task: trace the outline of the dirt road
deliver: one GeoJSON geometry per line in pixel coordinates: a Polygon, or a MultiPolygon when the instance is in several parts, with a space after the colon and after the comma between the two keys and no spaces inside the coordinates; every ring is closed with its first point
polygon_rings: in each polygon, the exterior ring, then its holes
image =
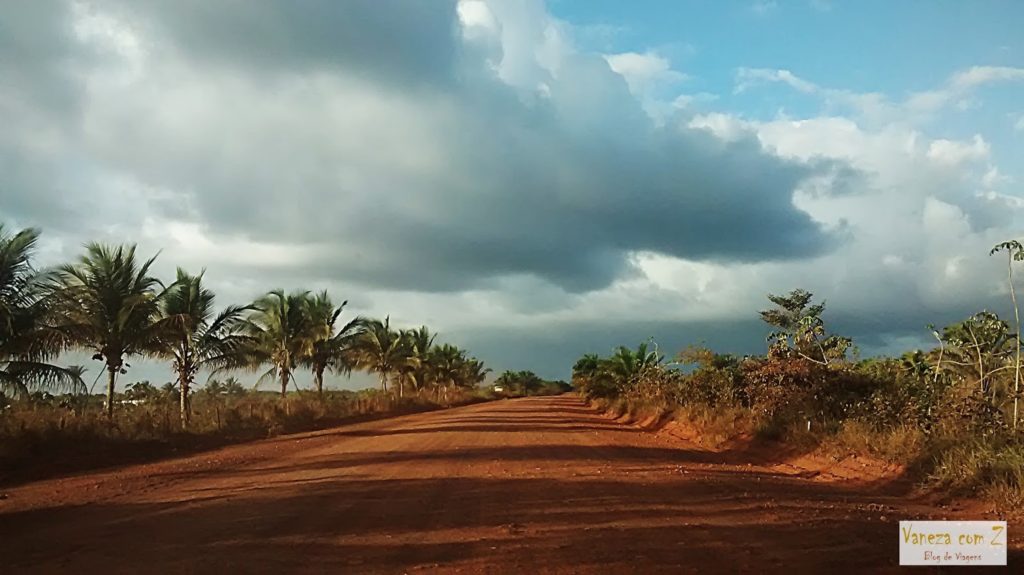
{"type": "Polygon", "coordinates": [[[894,570],[897,560],[897,521],[942,511],[903,502],[896,494],[797,477],[612,421],[570,396],[501,401],[356,425],[236,446],[192,457],[57,480],[42,481],[6,490],[0,505],[0,571],[89,573],[214,572],[263,572],[392,573],[415,572],[509,573],[800,572],[894,570]]]}

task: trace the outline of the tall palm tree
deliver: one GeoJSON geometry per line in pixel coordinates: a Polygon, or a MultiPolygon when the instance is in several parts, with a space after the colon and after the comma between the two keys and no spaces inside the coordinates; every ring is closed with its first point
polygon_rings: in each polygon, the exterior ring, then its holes
{"type": "Polygon", "coordinates": [[[354,340],[360,333],[365,320],[360,317],[353,319],[339,329],[335,328],[337,321],[347,303],[347,300],[335,307],[327,292],[323,291],[310,298],[308,305],[313,329],[316,333],[310,354],[303,359],[303,364],[311,369],[318,395],[323,397],[323,380],[325,371],[330,369],[336,373],[350,374],[352,370],[352,360],[350,351],[354,340]]]}
{"type": "Polygon", "coordinates": [[[483,362],[475,358],[471,357],[464,360],[460,370],[460,376],[459,387],[472,388],[477,386],[486,379],[486,375],[492,371],[490,368],[486,368],[483,362]]]}
{"type": "Polygon", "coordinates": [[[0,224],[0,390],[24,396],[31,391],[65,389],[74,389],[82,381],[76,372],[53,365],[48,362],[62,351],[66,342],[60,333],[49,326],[46,320],[53,304],[46,285],[51,276],[35,271],[30,260],[39,236],[38,229],[25,229],[9,235],[0,224]]]}
{"type": "Polygon", "coordinates": [[[78,396],[83,396],[87,394],[88,390],[83,377],[88,368],[81,365],[68,365],[63,369],[72,377],[72,381],[69,387],[69,393],[78,396]]]}
{"type": "Polygon", "coordinates": [[[362,323],[362,329],[360,335],[353,340],[352,349],[353,367],[377,374],[380,378],[382,390],[386,392],[389,379],[414,362],[412,352],[407,338],[403,337],[401,333],[391,329],[388,316],[383,322],[379,320],[367,320],[362,323]]]}
{"type": "Polygon", "coordinates": [[[294,372],[297,366],[311,354],[317,337],[317,330],[311,317],[309,291],[300,291],[285,295],[284,290],[273,290],[255,302],[246,322],[246,334],[253,339],[249,359],[252,366],[270,364],[271,368],[258,379],[257,385],[269,378],[275,378],[280,382],[282,399],[286,397],[288,383],[294,381],[294,372]]]}
{"type": "Polygon", "coordinates": [[[425,326],[421,326],[420,328],[403,332],[405,338],[411,354],[410,361],[402,372],[402,377],[399,382],[400,396],[405,383],[409,383],[414,390],[419,391],[424,389],[431,384],[432,366],[430,362],[430,354],[436,335],[425,326]]]}
{"type": "Polygon", "coordinates": [[[108,375],[106,406],[108,419],[112,417],[114,394],[117,376],[126,373],[126,358],[133,356],[156,356],[166,351],[172,326],[162,314],[162,302],[168,291],[159,280],[148,274],[156,256],[140,264],[136,258],[136,245],[114,247],[91,242],[77,263],[62,266],[58,269],[57,300],[59,319],[56,326],[73,346],[94,351],[94,359],[103,361],[108,375]]]}
{"type": "Polygon", "coordinates": [[[444,344],[432,348],[430,361],[434,371],[433,376],[440,395],[447,399],[449,388],[458,386],[463,376],[463,367],[466,360],[464,351],[451,344],[444,344]]]}
{"type": "Polygon", "coordinates": [[[635,351],[623,346],[618,347],[612,355],[602,363],[602,371],[610,375],[620,388],[626,385],[642,372],[661,363],[663,357],[658,355],[656,351],[647,349],[649,345],[645,342],[640,344],[635,351]]]}
{"type": "Polygon", "coordinates": [[[215,294],[203,285],[203,274],[191,275],[179,268],[177,272],[177,280],[163,300],[163,312],[168,321],[172,322],[174,330],[165,353],[172,361],[172,366],[177,376],[178,384],[181,425],[183,429],[188,427],[190,417],[189,392],[197,374],[201,369],[209,368],[214,370],[245,366],[251,355],[251,338],[240,331],[244,326],[244,313],[252,309],[247,306],[229,306],[215,314],[214,307],[215,294]]]}
{"type": "Polygon", "coordinates": [[[584,388],[597,375],[601,368],[601,358],[596,354],[585,354],[575,363],[572,369],[572,379],[574,384],[584,388]]]}

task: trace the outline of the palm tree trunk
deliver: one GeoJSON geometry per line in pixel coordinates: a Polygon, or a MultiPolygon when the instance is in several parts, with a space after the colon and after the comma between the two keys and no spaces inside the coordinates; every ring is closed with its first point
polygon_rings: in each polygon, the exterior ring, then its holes
{"type": "Polygon", "coordinates": [[[113,414],[113,409],[114,393],[116,380],[116,376],[118,368],[108,365],[107,369],[108,373],[108,382],[106,398],[106,411],[108,420],[112,420],[113,414]]]}
{"type": "Polygon", "coordinates": [[[386,372],[381,372],[380,375],[382,390],[386,393],[388,389],[387,388],[387,376],[386,372]]]}
{"type": "Polygon", "coordinates": [[[188,429],[188,383],[180,380],[177,386],[181,388],[178,394],[178,405],[181,417],[181,429],[184,430],[188,429]]]}
{"type": "Polygon", "coordinates": [[[287,395],[287,387],[288,383],[289,375],[287,370],[282,369],[280,372],[281,394],[281,399],[286,399],[287,395]]]}
{"type": "Polygon", "coordinates": [[[180,376],[179,381],[180,392],[179,396],[180,400],[180,418],[182,431],[188,428],[189,420],[189,411],[188,398],[189,386],[187,378],[181,377],[180,376]]]}
{"type": "Polygon", "coordinates": [[[318,395],[322,400],[323,397],[323,373],[324,373],[322,369],[319,369],[314,372],[314,378],[317,391],[318,395]]]}

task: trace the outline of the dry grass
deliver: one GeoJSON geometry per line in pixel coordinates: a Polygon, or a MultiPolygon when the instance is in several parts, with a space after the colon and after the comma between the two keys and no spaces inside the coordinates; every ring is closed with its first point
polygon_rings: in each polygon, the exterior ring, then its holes
{"type": "Polygon", "coordinates": [[[199,394],[194,398],[191,422],[186,432],[181,429],[177,404],[174,398],[157,398],[140,405],[118,405],[112,420],[108,421],[98,400],[75,406],[16,402],[0,412],[0,470],[0,481],[103,466],[113,464],[154,459],[174,453],[295,432],[320,429],[347,422],[492,399],[492,394],[484,391],[463,391],[451,393],[446,401],[439,401],[434,394],[410,394],[403,398],[370,390],[359,392],[327,392],[322,399],[310,392],[293,393],[284,401],[275,393],[248,392],[235,396],[203,397],[199,394]]]}
{"type": "Polygon", "coordinates": [[[823,449],[837,456],[856,455],[868,455],[892,464],[910,465],[924,456],[928,447],[927,437],[919,428],[903,425],[882,431],[875,430],[868,424],[855,420],[849,420],[842,423],[837,433],[826,438],[822,444],[823,449]]]}

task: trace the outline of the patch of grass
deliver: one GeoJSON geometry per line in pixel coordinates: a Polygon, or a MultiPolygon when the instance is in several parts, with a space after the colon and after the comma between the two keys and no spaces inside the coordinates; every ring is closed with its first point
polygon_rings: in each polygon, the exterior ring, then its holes
{"type": "Polygon", "coordinates": [[[990,440],[972,439],[948,447],[936,453],[934,465],[928,478],[931,483],[958,493],[979,493],[998,494],[997,502],[1003,503],[1024,502],[1024,445],[1017,442],[1010,442],[997,439],[990,440]]]}
{"type": "Polygon", "coordinates": [[[489,400],[487,393],[460,390],[449,394],[448,401],[439,402],[433,394],[408,394],[402,398],[372,390],[362,392],[330,391],[321,398],[310,392],[292,393],[284,401],[276,393],[252,392],[231,396],[205,397],[198,395],[193,401],[192,417],[188,430],[181,430],[177,401],[169,397],[155,398],[139,405],[123,404],[116,407],[112,421],[107,419],[100,404],[92,401],[72,408],[55,404],[15,402],[0,413],[0,481],[9,481],[165,457],[181,450],[189,451],[294,432],[311,431],[349,422],[489,400]]]}
{"type": "Polygon", "coordinates": [[[701,404],[692,404],[679,407],[675,412],[676,419],[694,426],[701,432],[701,444],[717,446],[738,437],[752,434],[754,430],[754,423],[751,418],[748,411],[737,407],[711,407],[701,404]]]}
{"type": "Polygon", "coordinates": [[[838,432],[824,440],[822,444],[827,451],[839,457],[864,454],[872,456],[887,462],[902,465],[908,465],[917,460],[924,454],[928,446],[927,436],[917,427],[906,425],[897,426],[887,430],[879,431],[874,429],[867,423],[856,420],[847,420],[840,425],[838,432]]]}

